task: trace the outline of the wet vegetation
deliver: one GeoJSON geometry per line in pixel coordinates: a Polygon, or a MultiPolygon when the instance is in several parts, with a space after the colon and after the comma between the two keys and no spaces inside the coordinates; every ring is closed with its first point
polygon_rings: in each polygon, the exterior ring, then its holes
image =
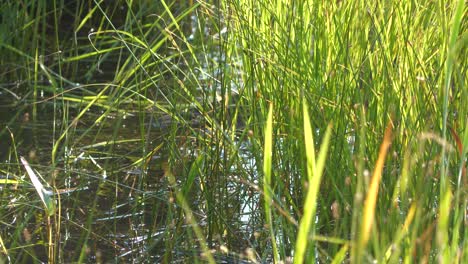
{"type": "Polygon", "coordinates": [[[35,1],[1,1],[0,12],[0,263],[106,263],[111,262],[186,263],[371,263],[468,263],[468,179],[466,174],[468,143],[466,2],[462,1],[265,1],[228,0],[222,1],[83,1],[43,0],[35,1]]]}

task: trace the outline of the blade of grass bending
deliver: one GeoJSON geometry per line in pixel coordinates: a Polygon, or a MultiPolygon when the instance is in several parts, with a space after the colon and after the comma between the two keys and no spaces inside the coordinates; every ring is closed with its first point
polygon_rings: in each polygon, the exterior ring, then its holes
{"type": "Polygon", "coordinates": [[[20,157],[22,163],[26,170],[28,175],[40,198],[49,217],[55,213],[55,205],[54,201],[51,196],[54,194],[50,191],[46,190],[24,157],[20,157]]]}
{"type": "Polygon", "coordinates": [[[294,263],[303,264],[308,242],[308,238],[316,211],[317,197],[320,186],[320,184],[331,135],[331,125],[328,126],[321,147],[317,162],[315,159],[315,151],[313,139],[313,135],[306,103],[304,102],[303,106],[304,126],[304,133],[306,150],[307,166],[309,185],[309,189],[306,196],[304,204],[304,211],[302,219],[301,217],[295,249],[294,263]]]}
{"type": "Polygon", "coordinates": [[[272,200],[271,172],[272,154],[272,119],[273,105],[270,103],[265,132],[264,153],[264,165],[263,163],[264,180],[263,184],[265,204],[265,209],[266,221],[270,231],[270,237],[272,245],[273,250],[274,262],[278,264],[278,253],[274,231],[273,227],[272,218],[271,206],[272,200]]]}
{"type": "Polygon", "coordinates": [[[363,249],[364,249],[369,239],[372,226],[373,225],[375,210],[381,177],[386,156],[389,148],[391,144],[392,130],[393,126],[391,122],[389,122],[385,131],[383,141],[380,147],[378,159],[376,163],[371,182],[365,201],[364,205],[363,214],[363,220],[360,233],[358,245],[359,250],[357,256],[359,261],[363,249]]]}

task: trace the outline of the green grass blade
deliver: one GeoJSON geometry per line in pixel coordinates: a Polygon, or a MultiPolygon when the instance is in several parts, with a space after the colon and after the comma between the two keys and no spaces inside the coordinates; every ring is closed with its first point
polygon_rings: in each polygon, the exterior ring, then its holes
{"type": "Polygon", "coordinates": [[[304,259],[306,254],[306,250],[308,246],[308,240],[316,210],[317,198],[328,149],[331,135],[331,125],[328,126],[325,135],[319,154],[318,160],[316,162],[315,159],[313,137],[307,105],[304,101],[303,107],[304,115],[304,134],[306,146],[307,167],[309,182],[309,189],[305,199],[303,216],[300,221],[297,239],[296,239],[294,263],[304,263],[304,259]]]}
{"type": "Polygon", "coordinates": [[[344,262],[348,251],[349,246],[348,244],[344,244],[339,251],[335,256],[332,261],[331,264],[337,264],[342,263],[344,262]]]}
{"type": "Polygon", "coordinates": [[[270,237],[272,245],[273,250],[273,254],[275,263],[279,262],[278,261],[278,253],[272,219],[271,205],[272,201],[271,171],[272,163],[272,142],[273,134],[272,130],[273,116],[272,118],[273,110],[273,106],[274,105],[270,104],[267,120],[265,132],[264,155],[264,162],[263,166],[264,178],[264,188],[265,210],[266,220],[268,227],[270,231],[270,237]]]}
{"type": "Polygon", "coordinates": [[[304,132],[306,151],[308,178],[308,181],[311,183],[313,179],[314,173],[316,169],[315,147],[314,145],[313,132],[311,126],[310,119],[306,103],[305,102],[303,106],[304,124],[304,132]]]}
{"type": "Polygon", "coordinates": [[[202,153],[201,155],[197,157],[193,163],[187,176],[186,182],[185,183],[182,189],[182,194],[186,197],[188,196],[190,191],[197,176],[199,176],[201,172],[201,169],[203,165],[205,157],[202,153]]]}
{"type": "Polygon", "coordinates": [[[0,184],[17,184],[21,183],[21,181],[10,179],[0,179],[0,184]]]}

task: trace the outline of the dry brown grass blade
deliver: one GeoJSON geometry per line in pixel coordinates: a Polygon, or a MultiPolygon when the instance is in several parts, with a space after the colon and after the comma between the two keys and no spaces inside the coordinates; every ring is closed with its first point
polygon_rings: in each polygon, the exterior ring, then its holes
{"type": "Polygon", "coordinates": [[[386,156],[389,148],[391,144],[392,132],[393,126],[391,120],[387,126],[385,132],[383,141],[380,147],[378,159],[376,163],[371,182],[366,198],[364,206],[364,212],[359,243],[360,248],[364,249],[369,239],[371,230],[373,223],[375,210],[381,177],[386,156]]]}

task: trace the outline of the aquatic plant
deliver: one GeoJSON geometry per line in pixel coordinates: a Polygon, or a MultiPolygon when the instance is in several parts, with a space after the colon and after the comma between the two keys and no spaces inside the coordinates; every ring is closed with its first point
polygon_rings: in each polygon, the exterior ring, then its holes
{"type": "Polygon", "coordinates": [[[463,1],[405,1],[389,2],[341,1],[230,0],[222,1],[5,1],[0,4],[0,160],[0,263],[61,262],[253,262],[337,263],[387,262],[468,262],[467,195],[466,157],[468,149],[466,69],[466,9],[463,1]]]}

